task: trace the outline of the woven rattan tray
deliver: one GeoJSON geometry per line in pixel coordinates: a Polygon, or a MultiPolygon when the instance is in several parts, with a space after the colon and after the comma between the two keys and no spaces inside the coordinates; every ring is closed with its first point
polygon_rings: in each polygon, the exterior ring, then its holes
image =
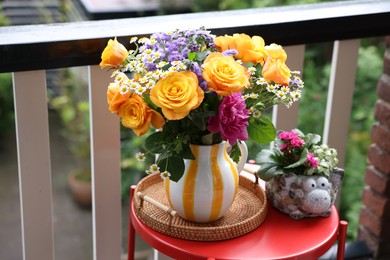
{"type": "Polygon", "coordinates": [[[195,223],[185,220],[178,216],[173,216],[160,208],[155,206],[151,203],[145,202],[143,196],[147,196],[153,200],[157,201],[165,207],[169,208],[169,204],[164,191],[163,181],[158,174],[148,176],[141,180],[137,185],[134,195],[134,204],[137,216],[141,221],[152,229],[163,234],[174,237],[183,239],[199,241],[216,241],[234,238],[249,233],[261,225],[265,218],[267,211],[265,191],[259,185],[240,175],[239,188],[236,197],[229,211],[220,219],[210,223],[195,223]]]}

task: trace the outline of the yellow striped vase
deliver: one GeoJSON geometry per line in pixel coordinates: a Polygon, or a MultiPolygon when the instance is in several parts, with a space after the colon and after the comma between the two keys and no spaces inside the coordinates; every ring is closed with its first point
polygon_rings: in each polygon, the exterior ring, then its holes
{"type": "Polygon", "coordinates": [[[191,145],[191,149],[196,159],[194,160],[185,160],[185,171],[183,177],[177,182],[166,179],[164,185],[169,202],[174,210],[176,210],[181,217],[187,220],[200,223],[210,222],[221,218],[228,210],[233,202],[238,189],[239,173],[247,160],[247,147],[243,141],[240,145],[241,155],[240,162],[236,165],[229,156],[226,151],[228,145],[226,142],[209,146],[191,145]]]}

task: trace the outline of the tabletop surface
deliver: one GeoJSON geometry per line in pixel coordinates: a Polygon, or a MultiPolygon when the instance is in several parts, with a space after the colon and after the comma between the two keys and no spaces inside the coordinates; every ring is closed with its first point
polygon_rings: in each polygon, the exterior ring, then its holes
{"type": "Polygon", "coordinates": [[[207,242],[202,242],[179,239],[161,234],[151,229],[140,221],[134,213],[134,207],[131,211],[131,220],[136,231],[147,243],[159,251],[169,256],[174,256],[179,259],[207,259],[207,257],[213,257],[217,259],[286,259],[300,257],[300,259],[314,259],[319,257],[325,253],[333,244],[336,241],[339,223],[339,216],[337,211],[333,205],[330,217],[323,217],[307,218],[299,220],[294,220],[287,215],[268,205],[268,212],[265,220],[257,229],[243,236],[223,241],[207,242]]]}

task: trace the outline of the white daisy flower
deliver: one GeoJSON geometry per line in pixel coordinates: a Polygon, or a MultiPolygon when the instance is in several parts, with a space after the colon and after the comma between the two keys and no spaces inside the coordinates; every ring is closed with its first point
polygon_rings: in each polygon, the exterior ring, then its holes
{"type": "Polygon", "coordinates": [[[286,86],[282,86],[281,91],[285,92],[283,93],[288,93],[289,92],[289,88],[286,86]]]}
{"type": "Polygon", "coordinates": [[[127,85],[121,85],[119,89],[120,94],[124,95],[124,94],[128,93],[130,89],[129,88],[127,85]]]}
{"type": "Polygon", "coordinates": [[[282,100],[286,99],[286,93],[285,93],[281,90],[277,90],[279,91],[275,91],[277,92],[275,93],[277,97],[281,99],[282,100]]]}
{"type": "Polygon", "coordinates": [[[149,55],[150,55],[154,52],[150,49],[145,49],[144,54],[149,55]]]}
{"type": "Polygon", "coordinates": [[[161,68],[168,64],[166,61],[160,61],[157,65],[158,68],[161,68]]]}
{"type": "Polygon", "coordinates": [[[277,90],[277,88],[275,87],[276,86],[271,84],[266,87],[266,88],[268,92],[275,93],[277,90]]]}
{"type": "Polygon", "coordinates": [[[256,82],[257,85],[262,85],[267,84],[266,80],[262,77],[261,77],[257,79],[256,82]]]}
{"type": "Polygon", "coordinates": [[[292,91],[290,94],[290,95],[295,103],[297,101],[301,98],[301,92],[297,91],[292,91]]]}
{"type": "Polygon", "coordinates": [[[149,169],[149,171],[153,174],[155,174],[160,173],[159,169],[160,169],[157,164],[152,164],[149,169]]]}
{"type": "Polygon", "coordinates": [[[154,80],[150,80],[146,83],[145,87],[146,85],[146,88],[150,89],[154,87],[156,83],[154,80]]]}
{"type": "Polygon", "coordinates": [[[133,43],[137,41],[138,37],[131,37],[130,42],[131,43],[133,43]]]}
{"type": "Polygon", "coordinates": [[[140,152],[138,152],[137,151],[136,156],[137,161],[141,162],[145,161],[146,157],[144,153],[140,152]]]}
{"type": "Polygon", "coordinates": [[[146,91],[146,87],[142,86],[143,85],[138,85],[136,89],[135,88],[135,92],[139,95],[141,95],[146,91]]]}
{"type": "Polygon", "coordinates": [[[163,171],[165,172],[161,172],[160,176],[162,179],[166,179],[170,177],[172,175],[167,171],[163,171]]]}
{"type": "Polygon", "coordinates": [[[252,114],[254,118],[260,118],[261,114],[262,113],[258,110],[255,110],[252,114]]]}
{"type": "Polygon", "coordinates": [[[252,75],[254,75],[256,72],[256,68],[252,66],[253,67],[249,67],[248,70],[248,72],[252,75]]]}

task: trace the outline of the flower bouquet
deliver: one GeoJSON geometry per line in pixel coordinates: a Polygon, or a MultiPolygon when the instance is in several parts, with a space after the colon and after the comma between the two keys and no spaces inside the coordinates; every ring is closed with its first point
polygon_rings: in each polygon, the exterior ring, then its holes
{"type": "MultiPolygon", "coordinates": [[[[113,82],[108,86],[107,97],[110,111],[118,115],[123,125],[131,129],[139,136],[147,134],[152,127],[158,131],[151,132],[144,145],[148,153],[158,154],[156,164],[151,165],[146,173],[161,173],[163,177],[167,177],[177,182],[182,176],[184,171],[184,159],[196,159],[189,145],[210,145],[228,141],[232,147],[230,155],[236,162],[241,154],[236,143],[249,139],[259,143],[268,143],[275,139],[276,132],[272,123],[263,113],[274,105],[281,104],[288,106],[299,99],[304,85],[297,71],[290,71],[286,64],[287,55],[281,46],[276,44],[265,45],[263,38],[256,36],[251,37],[245,34],[235,34],[216,37],[204,28],[177,30],[153,34],[148,38],[131,38],[130,42],[135,48],[129,51],[115,39],[109,41],[102,54],[101,67],[113,68],[113,82]]],[[[137,153],[138,160],[142,160],[147,154],[137,153]]]]}
{"type": "Polygon", "coordinates": [[[344,174],[343,170],[336,167],[338,162],[337,151],[333,148],[328,147],[326,144],[320,144],[321,138],[318,134],[309,133],[305,135],[299,129],[295,129],[289,132],[280,131],[274,143],[273,149],[262,150],[257,157],[257,161],[261,166],[257,173],[261,179],[266,180],[266,193],[273,206],[288,214],[293,218],[298,219],[305,217],[320,216],[328,216],[330,212],[331,207],[335,201],[340,183],[344,174]]]}

